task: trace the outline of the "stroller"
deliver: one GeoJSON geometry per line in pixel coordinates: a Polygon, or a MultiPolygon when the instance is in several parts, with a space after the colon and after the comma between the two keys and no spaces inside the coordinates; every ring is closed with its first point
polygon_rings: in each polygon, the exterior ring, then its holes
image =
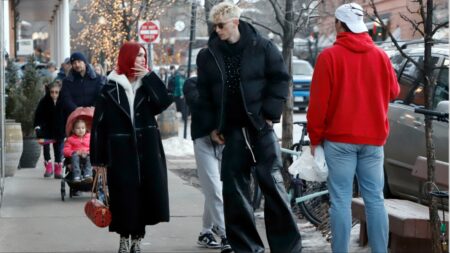
{"type": "MultiPolygon", "coordinates": [[[[79,191],[84,192],[89,192],[92,190],[93,182],[73,182],[73,176],[72,167],[70,158],[66,158],[64,159],[61,184],[61,198],[63,202],[65,200],[66,192],[66,182],[69,187],[69,194],[70,198],[76,195],[75,193],[79,191]]],[[[92,126],[94,107],[77,107],[69,116],[67,120],[66,127],[66,136],[70,136],[70,134],[73,128],[73,124],[79,119],[83,119],[86,123],[86,127],[89,132],[92,126]]],[[[92,172],[95,174],[95,171],[92,172]]]]}

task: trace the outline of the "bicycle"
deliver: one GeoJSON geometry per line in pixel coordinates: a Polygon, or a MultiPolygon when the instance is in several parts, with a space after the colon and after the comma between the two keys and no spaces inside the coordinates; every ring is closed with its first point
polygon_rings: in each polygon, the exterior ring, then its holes
{"type": "MultiPolygon", "coordinates": [[[[317,226],[321,225],[328,216],[328,209],[330,204],[326,181],[324,182],[317,182],[307,181],[299,178],[298,174],[296,175],[291,174],[291,178],[287,190],[293,209],[298,207],[302,215],[310,222],[314,225],[317,226]]],[[[307,135],[307,122],[303,121],[293,123],[302,127],[301,137],[298,142],[294,144],[290,149],[282,149],[282,152],[290,154],[292,156],[300,156],[303,152],[303,147],[310,145],[310,141],[305,139],[307,135]]],[[[355,175],[353,186],[353,196],[355,197],[359,195],[359,189],[357,180],[355,175]]]]}
{"type": "MultiPolygon", "coordinates": [[[[293,209],[298,208],[303,216],[314,225],[317,226],[321,224],[323,219],[323,210],[328,210],[327,206],[329,202],[327,192],[328,194],[326,182],[314,182],[303,180],[297,175],[289,174],[291,175],[290,182],[287,188],[288,195],[293,209]]],[[[289,150],[282,149],[282,152],[290,154],[291,156],[300,156],[303,151],[303,146],[309,146],[310,144],[309,140],[304,139],[307,135],[307,122],[300,121],[292,123],[298,125],[302,128],[301,136],[298,142],[294,144],[289,150]]]]}

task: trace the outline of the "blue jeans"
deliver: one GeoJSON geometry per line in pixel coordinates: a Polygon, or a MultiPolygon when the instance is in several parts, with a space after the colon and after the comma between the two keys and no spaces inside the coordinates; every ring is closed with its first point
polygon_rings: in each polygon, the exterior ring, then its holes
{"type": "Polygon", "coordinates": [[[382,253],[387,252],[389,227],[387,214],[384,205],[383,186],[384,188],[384,178],[383,163],[384,153],[383,146],[361,145],[324,141],[325,158],[329,169],[328,185],[331,205],[330,212],[332,239],[332,251],[335,253],[348,252],[352,220],[351,209],[352,191],[353,181],[355,174],[358,180],[360,191],[364,200],[367,224],[367,230],[369,242],[372,252],[377,253],[382,253]]]}

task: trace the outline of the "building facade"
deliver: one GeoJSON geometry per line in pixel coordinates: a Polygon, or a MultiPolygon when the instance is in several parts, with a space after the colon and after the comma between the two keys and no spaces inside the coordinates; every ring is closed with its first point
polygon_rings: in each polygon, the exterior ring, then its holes
{"type": "MultiPolygon", "coordinates": [[[[421,38],[421,34],[417,32],[413,26],[405,18],[418,23],[422,19],[417,12],[419,6],[417,2],[410,0],[373,0],[380,17],[384,24],[386,24],[390,31],[398,41],[407,41],[421,38]]],[[[335,40],[335,36],[334,21],[335,23],[334,13],[335,9],[342,4],[350,1],[337,0],[323,1],[320,7],[321,18],[319,19],[320,35],[321,45],[329,45],[335,40]]],[[[375,41],[380,43],[384,41],[389,40],[387,32],[381,28],[379,24],[372,19],[374,11],[370,5],[371,0],[356,0],[352,1],[360,4],[369,15],[366,15],[365,20],[369,33],[375,41]]],[[[448,20],[448,8],[449,2],[446,0],[434,0],[434,15],[433,19],[435,23],[442,23],[448,20]]],[[[439,34],[439,38],[448,38],[448,28],[439,34]]]]}

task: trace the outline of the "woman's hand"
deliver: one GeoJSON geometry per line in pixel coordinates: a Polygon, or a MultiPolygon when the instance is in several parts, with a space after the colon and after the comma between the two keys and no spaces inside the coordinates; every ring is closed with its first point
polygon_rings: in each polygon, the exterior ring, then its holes
{"type": "Polygon", "coordinates": [[[136,64],[134,68],[132,68],[135,72],[135,77],[140,78],[144,77],[145,75],[149,73],[148,69],[144,66],[136,64]]]}

